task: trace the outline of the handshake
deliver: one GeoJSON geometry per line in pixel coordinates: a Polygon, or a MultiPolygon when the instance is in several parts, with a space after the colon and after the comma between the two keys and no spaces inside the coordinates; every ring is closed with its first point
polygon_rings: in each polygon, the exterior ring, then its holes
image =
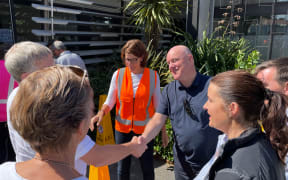
{"type": "Polygon", "coordinates": [[[147,148],[147,142],[145,142],[144,138],[141,136],[134,136],[132,139],[127,145],[129,147],[130,151],[131,154],[137,158],[138,158],[144,153],[147,148]]]}

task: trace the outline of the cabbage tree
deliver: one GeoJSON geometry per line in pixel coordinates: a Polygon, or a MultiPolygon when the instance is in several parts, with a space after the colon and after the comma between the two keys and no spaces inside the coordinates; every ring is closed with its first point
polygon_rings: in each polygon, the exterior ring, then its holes
{"type": "Polygon", "coordinates": [[[144,28],[145,36],[148,43],[150,43],[154,50],[157,50],[160,38],[161,33],[163,28],[168,28],[173,27],[174,23],[174,19],[176,15],[180,13],[180,8],[182,5],[183,0],[131,0],[127,5],[123,11],[129,14],[133,23],[140,28],[144,28]]]}

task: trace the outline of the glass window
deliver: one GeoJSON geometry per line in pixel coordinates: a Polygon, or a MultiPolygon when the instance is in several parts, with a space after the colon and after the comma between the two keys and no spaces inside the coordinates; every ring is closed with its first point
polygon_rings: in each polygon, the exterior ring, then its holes
{"type": "Polygon", "coordinates": [[[32,22],[32,17],[41,17],[41,16],[37,10],[31,6],[31,3],[35,3],[35,2],[39,3],[38,1],[28,0],[22,1],[24,0],[14,0],[15,21],[16,25],[17,37],[17,42],[30,40],[31,41],[40,41],[42,40],[38,37],[33,35],[31,29],[41,29],[41,25],[36,23],[33,20],[32,22]]]}
{"type": "Polygon", "coordinates": [[[0,3],[0,41],[0,59],[4,59],[4,55],[13,43],[12,32],[11,28],[10,15],[9,4],[8,0],[1,0],[0,3]]]}
{"type": "Polygon", "coordinates": [[[287,48],[288,46],[288,35],[273,35],[272,53],[271,58],[273,59],[286,56],[287,58],[288,54],[287,48]]]}
{"type": "MultiPolygon", "coordinates": [[[[214,22],[217,22],[214,26],[215,29],[219,27],[219,24],[226,26],[230,23],[237,22],[238,26],[233,27],[233,31],[235,31],[237,35],[243,35],[256,49],[260,51],[261,55],[261,59],[266,60],[266,59],[275,58],[283,56],[288,56],[288,51],[285,50],[287,46],[288,26],[288,3],[283,3],[288,1],[288,0],[243,0],[241,4],[230,7],[233,9],[227,9],[227,1],[223,0],[216,0],[215,3],[214,18],[214,22]],[[233,19],[230,17],[233,12],[233,19]],[[237,16],[239,19],[234,18],[237,16]],[[224,16],[226,12],[227,16],[224,16]]],[[[234,3],[239,1],[232,0],[234,3]]]]}

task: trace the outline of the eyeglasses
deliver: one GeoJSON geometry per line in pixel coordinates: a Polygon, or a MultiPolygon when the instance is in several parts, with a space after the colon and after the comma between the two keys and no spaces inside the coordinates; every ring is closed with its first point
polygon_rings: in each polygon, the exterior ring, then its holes
{"type": "MultiPolygon", "coordinates": [[[[81,80],[80,89],[81,90],[83,86],[84,82],[86,79],[87,78],[88,80],[88,74],[86,70],[84,70],[77,66],[71,65],[56,65],[53,67],[66,67],[68,68],[74,73],[78,76],[82,78],[81,80]]],[[[89,84],[89,79],[88,82],[89,84]]]]}
{"type": "Polygon", "coordinates": [[[125,58],[125,61],[127,61],[131,63],[133,63],[137,61],[139,59],[137,58],[125,58]]]}
{"type": "Polygon", "coordinates": [[[80,87],[82,88],[85,78],[88,78],[88,74],[86,70],[84,70],[77,66],[69,65],[67,66],[65,67],[67,67],[71,70],[74,72],[72,73],[74,73],[80,77],[82,77],[81,83],[80,87]]]}
{"type": "Polygon", "coordinates": [[[71,70],[77,75],[80,77],[84,77],[84,78],[88,77],[87,71],[80,68],[81,67],[70,65],[64,67],[67,67],[71,70]]]}
{"type": "Polygon", "coordinates": [[[193,109],[194,108],[191,108],[190,104],[187,99],[183,102],[186,113],[194,120],[198,121],[198,118],[197,118],[193,109]]]}

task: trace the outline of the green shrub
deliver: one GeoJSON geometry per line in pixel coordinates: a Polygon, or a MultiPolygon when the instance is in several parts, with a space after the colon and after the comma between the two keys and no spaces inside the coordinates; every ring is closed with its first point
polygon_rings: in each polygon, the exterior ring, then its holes
{"type": "Polygon", "coordinates": [[[108,58],[107,58],[105,62],[94,64],[96,65],[88,66],[88,71],[90,83],[94,91],[94,101],[96,109],[98,111],[99,95],[104,94],[108,94],[110,83],[113,74],[118,68],[123,67],[123,64],[119,54],[116,53],[114,54],[108,58]]]}
{"type": "Polygon", "coordinates": [[[203,39],[198,42],[194,40],[190,34],[186,33],[180,33],[185,40],[181,42],[181,38],[177,40],[180,44],[186,45],[191,51],[193,55],[196,67],[200,73],[212,76],[216,75],[218,73],[230,70],[237,69],[244,69],[249,71],[253,70],[258,62],[260,56],[259,52],[252,47],[247,40],[243,38],[237,39],[231,39],[231,36],[222,36],[214,37],[215,33],[212,34],[211,38],[207,37],[205,32],[203,32],[203,39]]]}

